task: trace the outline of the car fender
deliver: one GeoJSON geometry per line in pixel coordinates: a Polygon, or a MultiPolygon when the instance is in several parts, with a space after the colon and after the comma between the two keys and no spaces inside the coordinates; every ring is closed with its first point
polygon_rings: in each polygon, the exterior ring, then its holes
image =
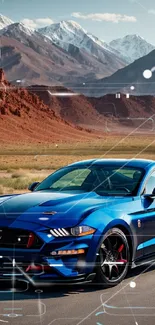
{"type": "MultiPolygon", "coordinates": [[[[132,245],[132,249],[133,251],[134,243],[134,237],[130,225],[125,219],[126,218],[120,219],[122,218],[116,218],[110,214],[105,212],[105,211],[101,209],[95,211],[86,218],[86,219],[81,222],[81,225],[88,225],[95,228],[96,230],[95,234],[93,236],[93,244],[88,255],[88,260],[93,260],[94,264],[96,260],[96,256],[98,252],[102,242],[103,242],[104,236],[107,232],[108,231],[113,228],[116,227],[120,229],[124,229],[125,231],[124,232],[128,233],[130,236],[132,245]],[[104,221],[103,218],[103,214],[104,216],[104,221]]],[[[128,216],[126,216],[127,221],[128,220],[128,216]]]]}

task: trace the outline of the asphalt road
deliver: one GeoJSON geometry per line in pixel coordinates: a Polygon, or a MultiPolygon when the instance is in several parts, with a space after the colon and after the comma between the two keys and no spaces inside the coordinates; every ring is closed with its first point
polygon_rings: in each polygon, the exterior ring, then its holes
{"type": "Polygon", "coordinates": [[[17,292],[1,292],[5,289],[1,286],[0,301],[0,324],[25,325],[48,325],[52,324],[61,325],[125,325],[133,324],[138,325],[155,325],[155,266],[145,266],[134,270],[129,274],[128,278],[115,288],[103,289],[101,285],[95,286],[94,284],[86,285],[63,287],[58,286],[49,288],[33,289],[26,290],[26,286],[17,288],[17,292]]]}

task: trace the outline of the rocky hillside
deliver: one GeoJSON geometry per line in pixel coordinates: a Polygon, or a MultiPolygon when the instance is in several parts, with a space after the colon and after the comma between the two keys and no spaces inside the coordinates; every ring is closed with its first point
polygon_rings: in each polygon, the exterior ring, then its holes
{"type": "MultiPolygon", "coordinates": [[[[90,130],[86,130],[80,127],[74,125],[65,121],[59,116],[57,116],[55,111],[50,107],[43,102],[35,93],[31,93],[26,89],[22,88],[18,88],[9,84],[6,80],[2,69],[0,69],[0,135],[1,143],[28,143],[35,143],[33,142],[42,143],[68,142],[81,141],[82,138],[86,141],[91,141],[92,138],[94,138],[94,134],[90,130]]],[[[97,133],[96,136],[100,136],[97,133]]]]}
{"type": "Polygon", "coordinates": [[[0,111],[1,115],[7,115],[11,114],[19,117],[26,113],[28,116],[31,109],[31,108],[35,108],[40,111],[48,110],[48,108],[44,103],[38,96],[34,94],[30,94],[26,89],[21,89],[13,86],[8,82],[6,81],[3,70],[1,68],[0,71],[0,111]]]}
{"type": "Polygon", "coordinates": [[[118,100],[115,94],[109,94],[98,98],[92,97],[87,97],[83,95],[79,95],[73,92],[66,88],[60,86],[59,87],[33,86],[35,87],[30,87],[30,91],[37,94],[44,103],[54,110],[55,114],[68,121],[75,124],[86,123],[89,125],[94,122],[98,119],[100,119],[99,125],[103,123],[103,118],[109,117],[112,116],[117,118],[130,117],[143,117],[147,118],[155,113],[155,97],[151,96],[137,96],[131,95],[128,99],[125,94],[120,94],[120,98],[118,100]],[[73,96],[67,96],[68,93],[73,96]]]}
{"type": "Polygon", "coordinates": [[[37,94],[40,98],[51,110],[55,112],[55,114],[63,119],[68,122],[76,125],[81,126],[88,128],[95,129],[100,127],[102,130],[105,123],[105,119],[104,114],[100,114],[96,109],[93,103],[91,103],[87,97],[78,94],[71,91],[70,90],[60,86],[59,87],[55,87],[37,86],[37,85],[29,88],[31,92],[37,94]]]}

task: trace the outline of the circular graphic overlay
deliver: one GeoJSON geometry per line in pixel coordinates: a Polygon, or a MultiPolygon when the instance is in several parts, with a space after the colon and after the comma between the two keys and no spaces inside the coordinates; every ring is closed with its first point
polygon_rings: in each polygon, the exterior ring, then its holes
{"type": "Polygon", "coordinates": [[[137,287],[136,286],[136,283],[133,281],[130,282],[130,287],[133,288],[137,287]]]}
{"type": "Polygon", "coordinates": [[[152,71],[148,69],[146,70],[144,70],[143,75],[144,78],[146,79],[150,79],[152,76],[152,71]]]}

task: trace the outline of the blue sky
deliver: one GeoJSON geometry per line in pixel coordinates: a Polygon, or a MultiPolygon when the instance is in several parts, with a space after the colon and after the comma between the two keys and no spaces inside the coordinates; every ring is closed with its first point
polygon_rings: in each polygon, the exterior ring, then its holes
{"type": "Polygon", "coordinates": [[[51,23],[52,21],[57,22],[61,20],[67,20],[71,19],[74,20],[87,30],[101,39],[107,42],[117,38],[122,37],[128,34],[138,34],[153,44],[155,44],[154,29],[155,31],[155,0],[0,0],[0,13],[10,18],[15,21],[20,21],[24,19],[28,24],[40,27],[51,23]]]}

